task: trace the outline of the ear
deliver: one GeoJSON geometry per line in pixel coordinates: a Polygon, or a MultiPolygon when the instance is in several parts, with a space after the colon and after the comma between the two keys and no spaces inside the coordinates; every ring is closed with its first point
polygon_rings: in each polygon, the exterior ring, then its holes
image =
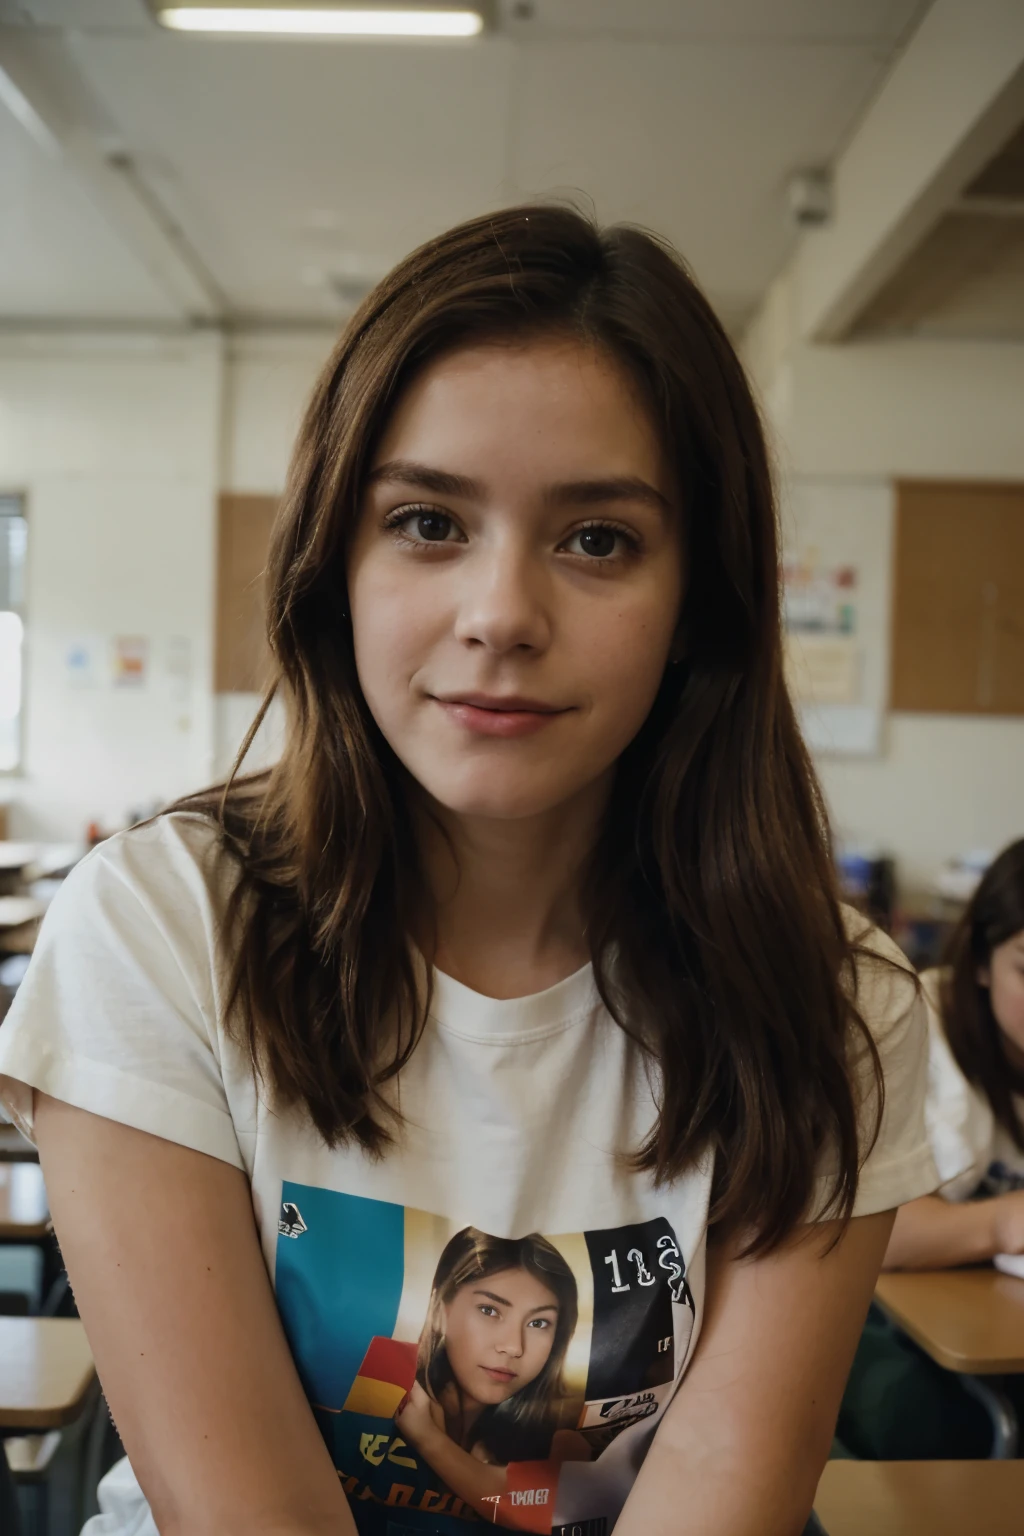
{"type": "Polygon", "coordinates": [[[975,975],[976,982],[981,986],[988,988],[990,987],[990,968],[986,965],[977,968],[975,975]]]}

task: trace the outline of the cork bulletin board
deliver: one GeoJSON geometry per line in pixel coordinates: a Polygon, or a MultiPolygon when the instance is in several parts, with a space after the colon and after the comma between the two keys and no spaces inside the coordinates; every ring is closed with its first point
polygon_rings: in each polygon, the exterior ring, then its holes
{"type": "Polygon", "coordinates": [[[897,483],[893,581],[890,707],[899,711],[995,715],[1024,715],[1024,484],[915,481],[897,483]]]}
{"type": "Polygon", "coordinates": [[[264,576],[272,525],[279,503],[275,496],[224,494],[219,498],[215,684],[216,693],[259,693],[266,679],[269,658],[265,639],[264,576]]]}

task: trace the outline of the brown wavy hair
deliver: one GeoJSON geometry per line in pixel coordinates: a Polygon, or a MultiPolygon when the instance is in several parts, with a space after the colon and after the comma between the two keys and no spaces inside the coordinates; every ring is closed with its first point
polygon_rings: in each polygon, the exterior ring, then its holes
{"type": "Polygon", "coordinates": [[[992,951],[1024,930],[1024,838],[1009,845],[990,865],[949,938],[944,959],[947,967],[940,982],[939,995],[942,1024],[951,1049],[963,1075],[985,1095],[1000,1126],[1007,1132],[1020,1150],[1024,1151],[1024,1126],[1012,1100],[1024,1093],[1024,1074],[1007,1056],[1005,1038],[992,1010],[989,987],[979,980],[979,973],[990,964],[992,951]]]}
{"type": "Polygon", "coordinates": [[[553,1433],[560,1427],[561,1412],[566,1396],[563,1374],[566,1353],[578,1321],[578,1290],[575,1276],[562,1254],[545,1238],[535,1233],[519,1239],[500,1239],[468,1226],[454,1236],[443,1250],[435,1272],[427,1317],[419,1344],[416,1378],[437,1402],[455,1378],[447,1354],[442,1308],[450,1303],[463,1285],[514,1269],[525,1269],[551,1291],[559,1306],[549,1358],[535,1379],[499,1404],[486,1407],[474,1420],[465,1450],[479,1442],[499,1461],[543,1460],[549,1455],[553,1433]]]}
{"type": "Polygon", "coordinates": [[[598,987],[614,1018],[649,1058],[660,1104],[656,1124],[633,1154],[636,1167],[669,1181],[711,1150],[717,1159],[711,1221],[745,1233],[751,1253],[777,1245],[809,1212],[823,1155],[833,1174],[824,1214],[850,1215],[863,1154],[852,1054],[867,1062],[878,1115],[883,1091],[876,1049],[856,1007],[854,959],[837,900],[824,806],[783,679],[776,509],[763,429],[742,368],[723,328],[675,251],[636,227],[599,228],[571,207],[537,205],[510,209],[460,225],[411,254],[361,303],[320,376],[300,430],[268,561],[269,637],[277,673],[267,696],[281,695],[288,718],[283,756],[270,773],[230,780],[227,789],[189,802],[215,815],[241,868],[227,941],[233,957],[233,1025],[278,1105],[303,1108],[328,1146],[354,1142],[382,1156],[400,1128],[381,1091],[414,1051],[429,1007],[408,937],[426,899],[400,766],[372,719],[359,687],[346,606],[346,552],[374,448],[403,389],[419,369],[461,345],[562,334],[603,350],[631,373],[659,431],[681,492],[688,580],[681,621],[685,660],[668,668],[650,716],[619,762],[616,785],[585,885],[587,931],[598,987]]]}

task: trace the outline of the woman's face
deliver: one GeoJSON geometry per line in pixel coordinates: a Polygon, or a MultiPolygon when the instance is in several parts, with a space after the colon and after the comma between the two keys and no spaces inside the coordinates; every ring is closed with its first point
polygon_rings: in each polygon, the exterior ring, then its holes
{"type": "Polygon", "coordinates": [[[477,1281],[468,1281],[461,1286],[450,1303],[442,1308],[447,1356],[454,1378],[464,1394],[481,1405],[497,1405],[524,1388],[540,1374],[550,1357],[560,1307],[553,1292],[526,1269],[508,1269],[477,1281]]]}
{"type": "Polygon", "coordinates": [[[524,344],[476,346],[445,356],[416,378],[397,404],[371,468],[348,561],[349,600],[359,681],[374,718],[399,759],[435,800],[457,814],[516,819],[549,811],[608,779],[612,766],[643,723],[659,688],[677,627],[683,591],[681,515],[658,436],[627,375],[604,354],[562,338],[524,344]]]}
{"type": "Polygon", "coordinates": [[[993,949],[986,972],[982,978],[989,988],[992,1012],[1000,1028],[1020,1053],[1024,1053],[1024,929],[1010,939],[993,949]]]}

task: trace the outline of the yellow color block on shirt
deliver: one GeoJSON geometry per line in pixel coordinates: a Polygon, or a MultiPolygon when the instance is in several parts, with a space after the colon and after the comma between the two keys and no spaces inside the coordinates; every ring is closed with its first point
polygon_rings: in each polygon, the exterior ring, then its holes
{"type": "Polygon", "coordinates": [[[392,1418],[406,1393],[403,1387],[392,1383],[364,1377],[356,1377],[344,1405],[344,1410],[380,1418],[392,1418]]]}

